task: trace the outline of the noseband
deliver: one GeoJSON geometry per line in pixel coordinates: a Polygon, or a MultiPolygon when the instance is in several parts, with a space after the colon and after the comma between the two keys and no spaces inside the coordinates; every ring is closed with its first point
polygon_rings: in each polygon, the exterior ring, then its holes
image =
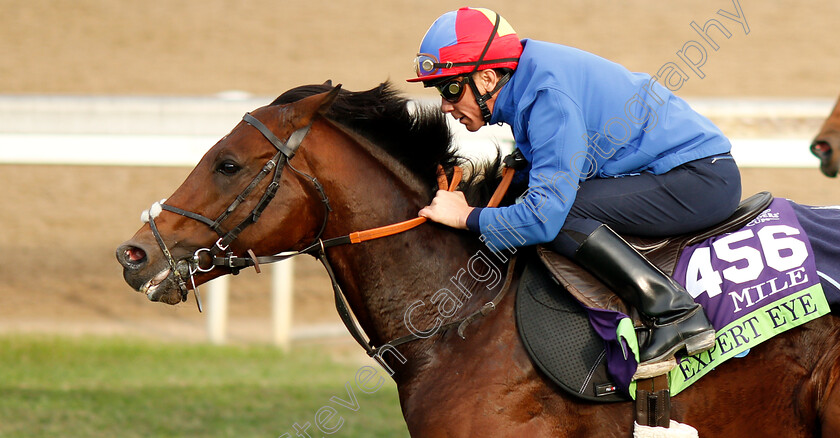
{"type": "Polygon", "coordinates": [[[173,273],[181,293],[182,301],[186,301],[189,289],[183,276],[188,275],[196,295],[197,305],[201,311],[200,297],[193,276],[199,272],[205,273],[212,271],[217,266],[228,266],[235,274],[244,267],[255,265],[259,271],[259,262],[251,250],[249,260],[254,260],[253,264],[237,262],[237,258],[230,252],[226,252],[229,247],[248,226],[257,222],[263,212],[276,195],[284,168],[287,167],[311,182],[320,195],[325,211],[323,223],[315,238],[317,243],[326,226],[328,214],[331,209],[323,187],[317,179],[297,170],[290,162],[311,128],[310,124],[293,132],[285,143],[261,122],[247,112],[243,117],[244,121],[257,129],[277,150],[276,154],[264,164],[261,170],[250,183],[218,217],[214,220],[203,215],[166,204],[163,199],[142,215],[144,222],[148,221],[152,232],[173,273]],[[169,211],[203,223],[220,236],[212,247],[198,249],[189,260],[185,258],[189,271],[185,273],[178,270],[178,264],[172,256],[159,232],[154,220],[161,210],[169,211]],[[248,198],[261,181],[273,172],[272,179],[259,201],[250,213],[234,227],[225,233],[220,225],[248,198]],[[209,267],[201,267],[201,256],[206,252],[211,260],[209,267]],[[224,258],[218,256],[225,252],[224,258]]]}

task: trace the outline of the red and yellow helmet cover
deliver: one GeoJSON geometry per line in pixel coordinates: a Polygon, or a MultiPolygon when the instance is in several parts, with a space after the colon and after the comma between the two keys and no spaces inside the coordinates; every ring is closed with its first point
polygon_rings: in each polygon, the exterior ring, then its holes
{"type": "Polygon", "coordinates": [[[421,43],[420,52],[415,60],[415,72],[418,76],[407,80],[410,82],[423,81],[469,73],[483,69],[508,67],[515,69],[522,51],[522,45],[517,34],[507,21],[491,10],[483,8],[462,8],[447,13],[438,18],[428,30],[421,43]],[[495,34],[491,35],[498,16],[499,25],[495,34]],[[489,41],[491,40],[486,53],[480,58],[489,41]]]}

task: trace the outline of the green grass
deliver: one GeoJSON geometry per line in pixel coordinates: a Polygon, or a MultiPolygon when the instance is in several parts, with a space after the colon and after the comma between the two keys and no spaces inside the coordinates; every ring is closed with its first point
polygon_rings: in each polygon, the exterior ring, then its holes
{"type": "Polygon", "coordinates": [[[269,346],[223,347],[205,345],[161,344],[145,341],[104,338],[78,338],[23,336],[2,336],[0,340],[0,437],[262,437],[297,436],[293,424],[311,423],[308,432],[312,437],[327,436],[316,427],[316,413],[324,406],[333,407],[338,414],[330,419],[321,418],[323,428],[338,429],[329,436],[362,437],[404,437],[408,435],[400,411],[394,384],[379,367],[377,376],[383,376],[386,383],[370,395],[358,389],[355,377],[360,366],[336,364],[316,349],[296,350],[286,355],[269,346]],[[356,399],[356,412],[331,400],[332,396],[350,402],[347,383],[356,399]]]}

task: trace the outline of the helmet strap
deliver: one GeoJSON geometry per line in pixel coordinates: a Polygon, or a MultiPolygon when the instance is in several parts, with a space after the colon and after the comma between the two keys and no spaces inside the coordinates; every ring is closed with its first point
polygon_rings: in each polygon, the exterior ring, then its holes
{"type": "Polygon", "coordinates": [[[474,73],[478,72],[497,32],[501,22],[501,16],[496,12],[495,23],[487,42],[475,65],[473,72],[469,75],[467,80],[475,97],[475,99],[481,111],[484,123],[487,124],[491,121],[492,114],[487,106],[486,102],[492,98],[510,78],[509,74],[504,75],[497,84],[494,89],[480,96],[476,86],[471,77],[474,73]]]}
{"type": "Polygon", "coordinates": [[[501,77],[494,88],[490,91],[482,95],[480,95],[477,87],[471,77],[472,75],[466,77],[466,81],[470,86],[476,101],[481,111],[484,123],[489,124],[492,117],[492,114],[487,105],[487,103],[511,78],[511,73],[507,73],[501,77]]]}

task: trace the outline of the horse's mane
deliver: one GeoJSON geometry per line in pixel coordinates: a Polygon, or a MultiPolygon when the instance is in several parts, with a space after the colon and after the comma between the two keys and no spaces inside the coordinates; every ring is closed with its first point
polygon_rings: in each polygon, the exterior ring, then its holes
{"type": "MultiPolygon", "coordinates": [[[[385,82],[372,89],[360,92],[341,91],[327,113],[327,117],[367,139],[396,159],[427,184],[431,195],[437,186],[436,172],[439,163],[451,174],[451,170],[455,165],[466,166],[468,175],[459,187],[465,194],[471,205],[485,205],[498,183],[501,159],[498,152],[495,159],[488,161],[477,161],[458,155],[453,143],[451,133],[443,113],[436,108],[413,103],[394,88],[390,82],[385,82]]],[[[331,82],[320,85],[310,85],[300,86],[287,91],[274,100],[271,105],[283,105],[295,102],[309,96],[333,90],[331,82]]]]}

